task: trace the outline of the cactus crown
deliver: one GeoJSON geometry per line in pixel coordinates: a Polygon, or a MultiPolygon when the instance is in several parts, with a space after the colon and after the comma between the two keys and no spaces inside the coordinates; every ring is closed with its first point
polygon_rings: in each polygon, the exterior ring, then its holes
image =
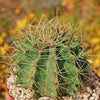
{"type": "Polygon", "coordinates": [[[78,37],[79,35],[81,34],[77,34],[77,28],[76,28],[69,23],[65,25],[62,25],[62,24],[57,17],[50,20],[51,21],[41,19],[37,25],[28,24],[19,31],[20,35],[21,34],[20,38],[15,37],[14,43],[16,47],[14,50],[13,57],[14,61],[13,62],[17,70],[16,74],[18,75],[16,82],[17,84],[21,84],[22,87],[28,88],[32,88],[33,90],[33,96],[37,98],[37,97],[46,96],[50,97],[55,98],[58,96],[62,96],[67,94],[73,97],[75,97],[75,93],[78,89],[79,84],[86,81],[86,77],[88,77],[87,71],[86,70],[88,67],[88,63],[86,60],[86,53],[85,53],[83,48],[80,46],[81,42],[77,37],[76,39],[76,33],[78,37]]]}

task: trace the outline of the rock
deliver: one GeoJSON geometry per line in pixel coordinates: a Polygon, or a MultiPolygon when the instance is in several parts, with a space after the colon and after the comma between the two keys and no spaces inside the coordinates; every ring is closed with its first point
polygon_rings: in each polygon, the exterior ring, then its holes
{"type": "Polygon", "coordinates": [[[95,93],[93,93],[92,96],[95,97],[98,95],[95,93]]]}
{"type": "Polygon", "coordinates": [[[87,87],[87,91],[88,93],[92,93],[92,91],[90,87],[87,87]]]}
{"type": "Polygon", "coordinates": [[[63,95],[62,100],[69,100],[71,98],[68,96],[64,96],[63,95]]]}
{"type": "Polygon", "coordinates": [[[37,100],[54,100],[48,97],[42,97],[37,100]]]}
{"type": "Polygon", "coordinates": [[[88,100],[95,100],[95,97],[90,97],[90,99],[88,100]]]}

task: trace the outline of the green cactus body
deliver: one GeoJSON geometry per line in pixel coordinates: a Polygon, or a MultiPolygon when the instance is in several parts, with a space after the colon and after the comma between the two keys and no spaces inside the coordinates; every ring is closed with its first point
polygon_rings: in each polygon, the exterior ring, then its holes
{"type": "MultiPolygon", "coordinates": [[[[17,57],[21,56],[21,57],[18,62],[18,64],[20,67],[17,72],[17,74],[19,77],[17,79],[17,83],[21,83],[23,87],[32,87],[34,81],[34,77],[36,69],[36,66],[34,65],[37,61],[38,60],[40,55],[38,53],[36,50],[37,49],[33,49],[30,51],[26,51],[26,53],[24,54],[20,52],[18,54],[19,56],[17,57]]],[[[16,54],[15,56],[17,56],[16,54]]]]}
{"type": "MultiPolygon", "coordinates": [[[[17,78],[16,82],[18,85],[18,83],[22,85],[22,87],[29,88],[33,89],[33,96],[37,98],[37,97],[46,96],[54,98],[54,100],[56,100],[56,97],[59,96],[67,95],[67,94],[73,97],[75,97],[75,93],[78,89],[78,86],[82,80],[83,77],[85,77],[79,74],[80,70],[89,68],[88,67],[88,63],[86,60],[86,54],[80,45],[79,44],[80,42],[77,38],[76,40],[70,32],[67,33],[66,31],[62,32],[62,27],[58,28],[58,24],[56,25],[57,22],[52,20],[49,22],[41,22],[35,27],[36,26],[32,26],[30,29],[34,28],[36,34],[31,33],[31,35],[27,35],[27,39],[22,41],[24,42],[22,43],[18,42],[17,52],[13,56],[15,62],[13,63],[16,63],[17,72],[16,72],[18,77],[17,78]],[[81,80],[80,77],[80,75],[81,76],[81,80]],[[53,24],[54,22],[54,26],[53,24]]],[[[84,74],[87,73],[85,69],[83,72],[84,74]]],[[[24,33],[27,34],[27,33],[28,32],[24,33]]]]}
{"type": "Polygon", "coordinates": [[[68,50],[67,46],[66,46],[62,44],[61,45],[60,53],[62,57],[64,60],[63,68],[66,73],[64,78],[63,79],[66,83],[67,86],[66,91],[67,93],[73,97],[75,97],[75,93],[77,90],[76,84],[77,86],[80,82],[78,76],[78,68],[76,67],[75,60],[75,56],[71,54],[70,50],[68,50]]]}
{"type": "Polygon", "coordinates": [[[54,49],[50,48],[49,47],[49,51],[44,54],[44,52],[41,56],[41,58],[38,64],[41,65],[42,69],[43,70],[39,70],[39,77],[40,75],[38,83],[40,91],[40,95],[43,96],[47,96],[48,95],[50,97],[56,97],[57,95],[57,84],[56,86],[57,82],[58,84],[57,75],[55,74],[57,70],[56,63],[57,63],[54,59],[55,53],[54,49]]]}

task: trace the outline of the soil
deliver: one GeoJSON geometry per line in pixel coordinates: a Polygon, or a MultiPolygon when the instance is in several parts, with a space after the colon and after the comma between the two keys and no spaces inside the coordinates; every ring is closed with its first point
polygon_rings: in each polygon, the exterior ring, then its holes
{"type": "MultiPolygon", "coordinates": [[[[20,84],[17,84],[17,86],[15,82],[17,77],[15,73],[16,69],[14,68],[11,72],[10,70],[10,75],[8,77],[7,82],[7,86],[10,94],[14,99],[15,100],[34,100],[34,98],[32,98],[32,89],[28,89],[22,88],[20,84]]],[[[91,86],[85,86],[83,91],[82,89],[79,93],[79,90],[76,94],[76,97],[73,99],[72,97],[66,96],[65,96],[61,98],[62,97],[56,99],[59,100],[97,100],[99,99],[100,91],[100,83],[96,76],[94,78],[94,82],[92,82],[91,86]]],[[[53,100],[52,98],[46,97],[42,97],[37,100],[53,100]]]]}

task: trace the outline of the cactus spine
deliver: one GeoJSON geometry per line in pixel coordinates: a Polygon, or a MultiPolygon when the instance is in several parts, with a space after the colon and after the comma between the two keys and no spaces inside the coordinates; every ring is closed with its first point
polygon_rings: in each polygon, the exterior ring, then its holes
{"type": "Polygon", "coordinates": [[[21,32],[23,37],[21,39],[17,39],[15,43],[17,45],[16,50],[15,48],[16,53],[12,55],[15,62],[14,62],[17,69],[17,71],[16,73],[18,77],[16,81],[17,84],[21,84],[22,86],[23,87],[28,88],[32,88],[33,90],[33,96],[35,97],[46,96],[51,97],[56,99],[57,96],[62,96],[66,94],[71,95],[69,96],[75,97],[75,93],[78,89],[78,87],[77,87],[80,83],[81,81],[79,72],[84,68],[87,68],[88,64],[86,61],[86,55],[83,51],[82,46],[81,48],[79,39],[74,38],[74,35],[76,35],[74,28],[72,30],[72,26],[68,25],[64,26],[59,23],[57,18],[55,18],[49,21],[46,20],[44,21],[41,20],[38,25],[32,25],[28,24],[25,28],[25,30],[23,29],[19,31],[21,32]]]}

